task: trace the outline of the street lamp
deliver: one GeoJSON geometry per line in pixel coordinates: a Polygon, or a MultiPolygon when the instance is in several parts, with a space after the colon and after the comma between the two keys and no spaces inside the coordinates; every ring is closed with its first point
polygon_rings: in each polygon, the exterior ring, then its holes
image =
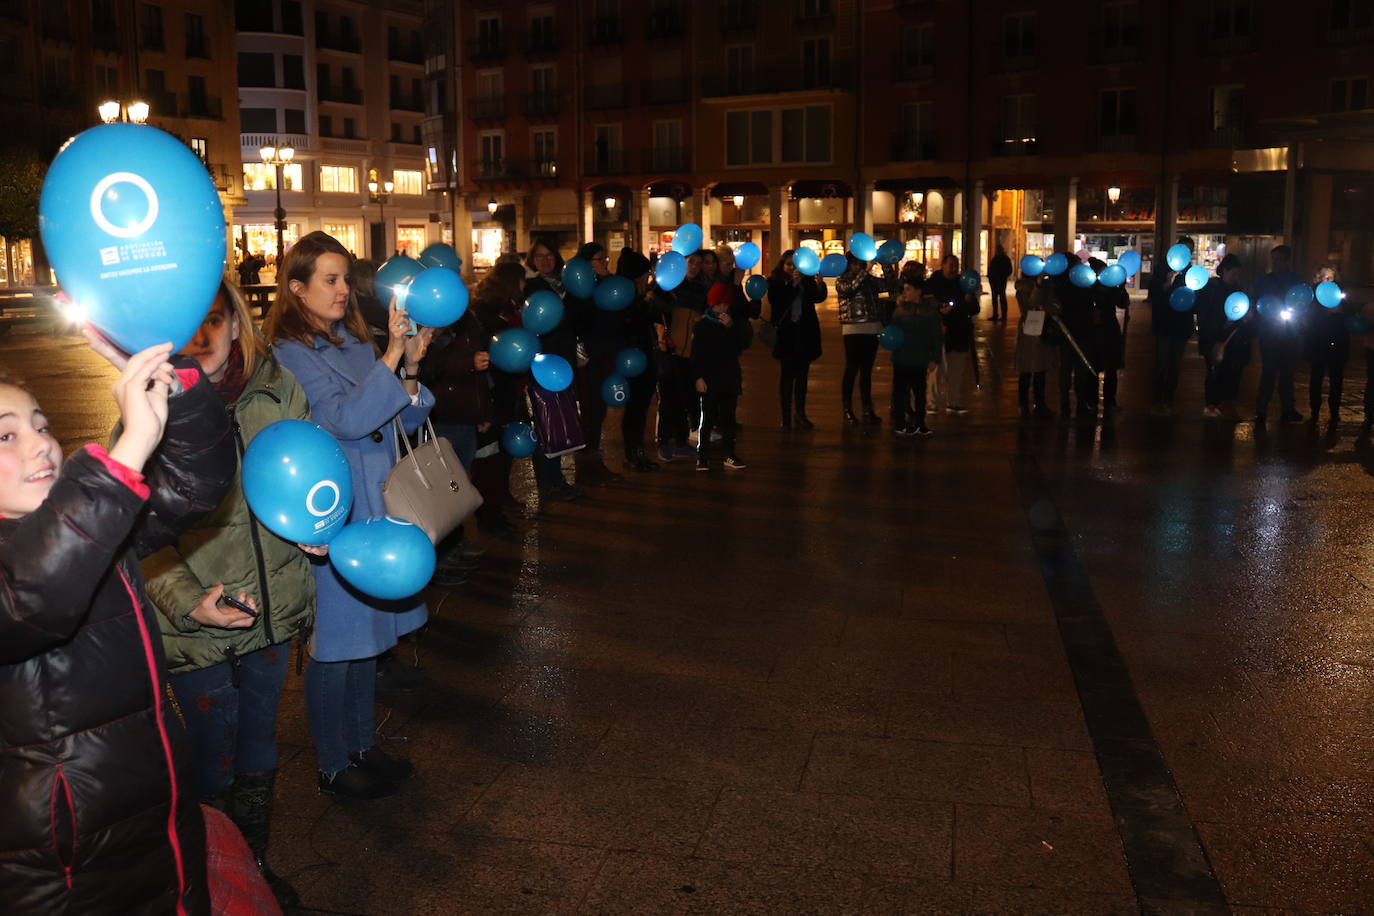
{"type": "Polygon", "coordinates": [[[605,207],[608,212],[612,212],[615,210],[617,203],[617,199],[612,195],[605,196],[604,203],[605,207]]]}
{"type": "Polygon", "coordinates": [[[139,124],[145,123],[150,113],[150,108],[147,102],[139,101],[134,101],[125,106],[119,100],[111,99],[103,102],[96,108],[103,123],[109,124],[118,121],[126,121],[139,124]]]}
{"type": "Polygon", "coordinates": [[[289,145],[278,146],[264,145],[259,151],[262,162],[275,167],[275,180],[276,208],[274,212],[277,242],[276,265],[279,269],[284,252],[284,231],[286,227],[286,212],[282,205],[281,191],[284,178],[284,167],[294,160],[294,148],[289,145]]]}
{"type": "Polygon", "coordinates": [[[1121,188],[1114,186],[1107,189],[1107,196],[1111,204],[1115,205],[1119,201],[1121,194],[1121,188]]]}
{"type": "Polygon", "coordinates": [[[732,196],[732,201],[735,207],[738,209],[742,208],[744,201],[744,196],[741,194],[737,194],[732,196]]]}
{"type": "Polygon", "coordinates": [[[486,205],[489,215],[494,216],[499,206],[499,204],[493,196],[486,205]]]}
{"type": "MultiPolygon", "coordinates": [[[[379,221],[382,226],[383,240],[385,240],[385,223],[384,208],[394,189],[394,181],[387,180],[379,184],[376,169],[370,169],[369,180],[367,184],[370,202],[379,204],[379,221]]],[[[379,256],[374,253],[374,257],[379,256]]]]}

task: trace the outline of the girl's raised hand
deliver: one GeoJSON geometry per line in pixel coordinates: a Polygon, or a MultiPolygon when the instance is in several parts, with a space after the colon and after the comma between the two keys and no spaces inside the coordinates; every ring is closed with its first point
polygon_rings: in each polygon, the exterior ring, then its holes
{"type": "Polygon", "coordinates": [[[113,459],[134,470],[141,470],[161,439],[168,413],[168,399],[171,391],[178,382],[172,365],[167,361],[172,352],[172,346],[169,342],[150,347],[130,357],[112,388],[113,395],[121,414],[123,432],[109,454],[113,459]]]}

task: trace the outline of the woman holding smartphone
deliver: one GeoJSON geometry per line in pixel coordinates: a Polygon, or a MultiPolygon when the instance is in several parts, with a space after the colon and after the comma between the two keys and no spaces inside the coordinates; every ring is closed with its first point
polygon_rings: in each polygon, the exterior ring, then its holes
{"type": "MultiPolygon", "coordinates": [[[[149,594],[158,610],[171,687],[191,735],[194,788],[201,802],[222,810],[239,826],[275,896],[285,908],[299,903],[294,888],[271,872],[265,860],[277,763],[276,716],[294,637],[305,634],[313,621],[315,589],[306,552],[322,555],[327,549],[289,543],[262,527],[248,510],[237,471],[231,489],[214,511],[182,534],[177,543],[143,560],[149,594]]],[[[306,398],[293,376],[266,351],[244,300],[235,288],[224,282],[196,336],[180,352],[195,359],[221,401],[232,428],[240,463],[245,446],[266,426],[281,419],[310,419],[306,398]]]]}

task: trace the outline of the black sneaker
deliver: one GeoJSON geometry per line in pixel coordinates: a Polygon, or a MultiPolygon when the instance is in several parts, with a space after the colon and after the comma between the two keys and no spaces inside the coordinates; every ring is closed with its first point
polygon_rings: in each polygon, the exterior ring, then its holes
{"type": "Polygon", "coordinates": [[[347,768],[331,775],[321,771],[318,775],[318,786],[320,794],[334,797],[357,800],[373,800],[392,796],[399,790],[394,782],[356,763],[351,763],[347,768]]]}
{"type": "Polygon", "coordinates": [[[375,745],[362,752],[349,755],[354,764],[379,776],[394,781],[409,779],[415,774],[415,768],[409,760],[388,755],[379,747],[375,745]]]}
{"type": "Polygon", "coordinates": [[[711,469],[706,458],[702,457],[698,457],[696,464],[696,470],[699,472],[707,472],[711,469]]]}
{"type": "Polygon", "coordinates": [[[921,425],[914,430],[914,434],[919,437],[928,437],[933,435],[933,430],[923,425],[921,425]]]}

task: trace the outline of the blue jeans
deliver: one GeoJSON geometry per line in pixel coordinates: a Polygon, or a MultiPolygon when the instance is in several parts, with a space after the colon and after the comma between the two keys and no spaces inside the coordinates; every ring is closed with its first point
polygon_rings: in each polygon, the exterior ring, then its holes
{"type": "Polygon", "coordinates": [[[320,770],[331,776],[350,765],[349,754],[365,751],[375,745],[374,726],[374,709],[376,658],[329,663],[309,660],[305,678],[305,695],[308,723],[315,745],[320,770]]]}
{"type": "Polygon", "coordinates": [[[436,423],[433,424],[437,434],[447,439],[452,445],[465,471],[470,473],[477,446],[477,430],[475,425],[467,424],[436,423]]]}
{"type": "Polygon", "coordinates": [[[209,798],[226,790],[236,774],[269,771],[277,767],[276,715],[290,656],[290,642],[285,642],[239,657],[237,687],[233,683],[233,668],[228,661],[209,667],[171,675],[169,681],[187,725],[192,745],[193,773],[198,797],[209,798]]]}

